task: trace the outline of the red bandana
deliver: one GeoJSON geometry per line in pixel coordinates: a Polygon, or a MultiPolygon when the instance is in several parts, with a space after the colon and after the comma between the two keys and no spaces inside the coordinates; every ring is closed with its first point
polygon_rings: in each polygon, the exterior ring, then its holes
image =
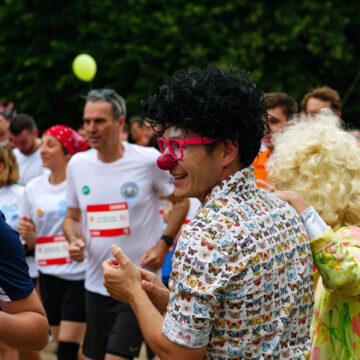
{"type": "Polygon", "coordinates": [[[89,145],[85,139],[83,138],[75,131],[71,128],[67,126],[61,125],[54,125],[45,131],[43,135],[50,135],[57,139],[70,155],[74,155],[75,153],[84,151],[88,149],[89,145]]]}

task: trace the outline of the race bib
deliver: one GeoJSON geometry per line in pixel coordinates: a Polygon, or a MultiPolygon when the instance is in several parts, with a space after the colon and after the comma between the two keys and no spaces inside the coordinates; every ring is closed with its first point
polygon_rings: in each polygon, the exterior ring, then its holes
{"type": "Polygon", "coordinates": [[[87,216],[89,229],[91,237],[107,237],[123,235],[128,235],[132,232],[130,230],[129,217],[128,206],[126,202],[121,202],[123,203],[118,203],[102,205],[87,205],[87,216]]]}
{"type": "Polygon", "coordinates": [[[36,243],[36,248],[35,248],[37,263],[40,267],[44,266],[55,265],[70,264],[72,261],[69,255],[69,250],[68,252],[69,244],[64,235],[59,235],[57,236],[45,237],[37,238],[36,243]]]}

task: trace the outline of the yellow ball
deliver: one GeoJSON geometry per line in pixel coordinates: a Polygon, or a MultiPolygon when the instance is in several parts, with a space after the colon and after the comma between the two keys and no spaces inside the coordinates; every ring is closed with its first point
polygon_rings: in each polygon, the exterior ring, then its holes
{"type": "Polygon", "coordinates": [[[94,77],[96,73],[97,69],[97,66],[95,61],[93,57],[87,54],[79,54],[81,55],[76,56],[72,64],[74,75],[75,73],[76,77],[83,81],[87,81],[87,82],[91,81],[94,77]]]}

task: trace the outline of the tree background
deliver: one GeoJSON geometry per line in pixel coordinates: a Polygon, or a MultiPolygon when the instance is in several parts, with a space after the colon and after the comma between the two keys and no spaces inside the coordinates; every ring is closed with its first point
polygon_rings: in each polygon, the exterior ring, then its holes
{"type": "MultiPolygon", "coordinates": [[[[0,0],[0,66],[1,76],[0,99],[14,102],[18,112],[24,112],[34,116],[41,130],[56,123],[62,123],[77,127],[81,122],[83,103],[81,97],[91,89],[107,87],[116,89],[127,100],[128,118],[139,114],[139,102],[150,94],[170,75],[177,69],[199,67],[212,64],[227,68],[232,64],[249,71],[252,79],[264,91],[283,91],[291,95],[299,102],[306,92],[316,86],[327,85],[336,89],[344,97],[355,80],[360,69],[358,40],[360,36],[360,3],[354,0],[296,1],[196,0],[192,1],[172,0],[31,0],[0,0]],[[72,71],[72,61],[79,53],[87,53],[95,57],[99,71],[91,84],[77,80],[72,71]]],[[[343,111],[343,117],[346,122],[360,126],[360,83],[357,83],[346,102],[343,111]]]]}

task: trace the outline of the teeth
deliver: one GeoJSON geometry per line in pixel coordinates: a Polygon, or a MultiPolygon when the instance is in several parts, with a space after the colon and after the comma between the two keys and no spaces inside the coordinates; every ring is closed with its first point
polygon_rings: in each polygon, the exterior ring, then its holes
{"type": "Polygon", "coordinates": [[[174,179],[177,180],[184,179],[182,178],[186,177],[186,175],[178,175],[174,176],[174,179]]]}

